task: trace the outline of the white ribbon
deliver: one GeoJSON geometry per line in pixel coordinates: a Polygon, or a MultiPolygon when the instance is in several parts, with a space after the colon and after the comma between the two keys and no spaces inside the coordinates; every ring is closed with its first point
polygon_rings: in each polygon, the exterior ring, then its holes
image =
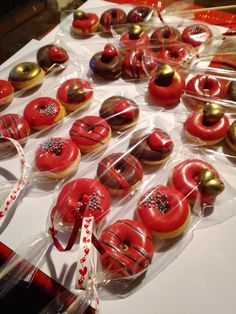
{"type": "Polygon", "coordinates": [[[0,205],[0,218],[5,216],[17,199],[20,193],[27,183],[27,175],[25,157],[23,149],[21,145],[15,140],[11,138],[7,137],[1,136],[1,139],[7,140],[11,142],[15,147],[17,151],[19,156],[20,166],[20,176],[16,183],[13,186],[8,196],[2,205],[0,205]]]}

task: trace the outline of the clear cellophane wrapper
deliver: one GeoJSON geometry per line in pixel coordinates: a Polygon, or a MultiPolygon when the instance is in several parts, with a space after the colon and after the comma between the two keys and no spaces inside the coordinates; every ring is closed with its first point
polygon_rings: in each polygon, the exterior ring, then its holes
{"type": "MultiPolygon", "coordinates": [[[[212,163],[219,173],[225,186],[225,190],[216,199],[212,212],[205,207],[200,206],[198,198],[193,206],[190,223],[182,236],[172,240],[155,240],[155,250],[152,262],[146,271],[146,269],[134,276],[130,276],[121,280],[114,279],[109,273],[109,269],[102,269],[100,264],[99,264],[94,276],[97,287],[98,285],[99,296],[106,298],[115,298],[116,292],[119,297],[128,295],[144,285],[176,258],[192,238],[193,235],[192,230],[198,226],[209,226],[221,222],[234,215],[234,197],[235,193],[234,188],[231,184],[233,173],[232,168],[226,166],[218,161],[214,153],[211,158],[199,151],[193,153],[182,149],[182,144],[179,136],[176,136],[176,128],[179,132],[180,127],[176,125],[176,118],[171,119],[173,123],[170,131],[170,117],[166,113],[156,113],[160,108],[154,110],[156,116],[164,114],[160,121],[155,117],[151,120],[147,119],[149,128],[150,120],[152,126],[156,126],[161,128],[167,132],[175,143],[174,150],[168,162],[159,167],[144,167],[144,178],[142,182],[136,190],[122,197],[111,198],[111,206],[110,211],[102,223],[98,224],[95,232],[97,239],[105,227],[121,219],[132,219],[139,197],[151,187],[153,187],[157,184],[167,184],[168,177],[174,166],[186,158],[198,157],[212,163]],[[168,121],[168,129],[165,128],[168,121]],[[128,212],[126,208],[132,208],[128,212]],[[225,209],[227,203],[227,212],[225,209]]],[[[2,293],[10,289],[18,280],[26,278],[29,282],[32,280],[34,266],[41,266],[41,258],[53,242],[52,235],[52,220],[57,232],[59,230],[59,238],[65,247],[69,240],[73,226],[74,214],[70,212],[66,217],[67,223],[64,222],[64,212],[57,215],[52,218],[52,212],[57,202],[56,200],[62,185],[69,177],[59,183],[55,190],[53,205],[48,216],[45,231],[39,233],[31,239],[18,250],[19,259],[17,259],[15,254],[8,264],[4,265],[1,275],[2,280],[6,279],[10,271],[14,271],[15,275],[13,280],[9,280],[7,285],[3,284],[2,293]],[[19,268],[15,274],[15,268],[22,259],[26,259],[34,265],[33,268],[19,268]],[[29,251],[25,248],[29,246],[29,251]]],[[[109,153],[120,152],[125,155],[127,152],[127,144],[129,138],[142,124],[138,123],[132,131],[125,132],[116,138],[117,142],[111,142],[112,146],[107,148],[101,152],[94,153],[85,158],[86,165],[77,172],[70,180],[84,177],[94,179],[96,176],[96,167],[99,161],[109,153]]],[[[76,276],[75,271],[75,266],[77,259],[78,240],[75,240],[75,244],[69,252],[61,254],[54,248],[51,252],[46,254],[47,263],[49,264],[51,259],[56,259],[57,268],[63,267],[65,256],[70,266],[67,265],[66,270],[68,277],[62,280],[64,285],[69,289],[73,286],[73,281],[76,276]],[[48,257],[48,254],[53,256],[48,257]]],[[[90,296],[89,288],[79,298],[81,304],[91,304],[91,299],[94,295],[90,296]]],[[[32,162],[33,151],[31,143],[27,153],[32,162]]],[[[58,273],[54,274],[50,273],[50,267],[46,267],[51,276],[60,279],[58,273]]],[[[150,105],[145,112],[153,114],[153,109],[150,105]]],[[[36,171],[35,182],[40,181],[40,176],[36,171]]],[[[82,67],[81,74],[87,75],[86,69],[82,67]]],[[[192,73],[192,68],[187,67],[187,73],[192,73]]],[[[147,126],[143,120],[144,130],[147,126]]],[[[86,49],[90,51],[89,44],[86,49]]],[[[39,144],[38,138],[35,143],[39,144]]],[[[122,87],[119,91],[123,93],[122,87]]],[[[74,308],[78,309],[76,303],[74,308]]],[[[100,256],[98,252],[98,261],[100,256]]]]}
{"type": "MultiPolygon", "coordinates": [[[[155,249],[151,263],[146,272],[146,267],[139,273],[133,275],[116,278],[116,273],[107,269],[103,269],[99,266],[94,279],[98,288],[98,292],[101,297],[111,298],[126,296],[148,282],[178,256],[193,236],[192,230],[200,224],[210,225],[221,222],[235,214],[234,212],[235,204],[235,189],[231,183],[231,179],[234,175],[231,167],[227,167],[221,163],[213,162],[199,152],[189,150],[177,144],[179,139],[174,135],[176,130],[175,128],[168,132],[172,138],[175,144],[175,148],[169,160],[160,167],[144,167],[144,176],[138,187],[122,196],[111,197],[110,201],[111,205],[110,210],[107,206],[105,211],[110,211],[102,214],[105,218],[101,224],[97,224],[102,216],[98,215],[95,219],[95,223],[96,227],[94,233],[98,239],[105,228],[118,220],[129,219],[134,219],[134,215],[137,204],[141,196],[153,187],[160,185],[167,185],[169,177],[175,167],[184,160],[199,159],[209,163],[217,170],[224,185],[224,191],[216,197],[214,204],[209,206],[200,203],[198,195],[191,207],[191,215],[190,222],[181,235],[174,239],[154,240],[155,249]]],[[[73,203],[70,199],[74,189],[78,189],[76,181],[81,179],[92,180],[90,188],[97,184],[96,175],[96,166],[102,162],[106,156],[116,152],[122,152],[122,158],[128,155],[132,148],[127,148],[128,141],[130,136],[124,136],[124,139],[119,142],[119,145],[114,145],[95,161],[92,161],[85,170],[79,170],[77,174],[61,187],[62,181],[58,186],[54,195],[55,200],[49,215],[46,229],[43,235],[37,243],[43,243],[40,241],[45,241],[49,244],[54,244],[60,251],[62,247],[67,248],[73,233],[74,241],[73,250],[67,253],[67,262],[71,260],[71,265],[75,265],[78,246],[74,229],[78,233],[81,222],[81,210],[87,218],[88,212],[88,207],[83,205],[86,200],[86,196],[79,197],[79,203],[73,203]],[[69,191],[63,190],[70,183],[69,191]],[[77,209],[79,213],[75,215],[77,209]],[[66,193],[61,194],[62,190],[66,193]]],[[[167,117],[166,113],[160,111],[157,115],[154,126],[158,125],[165,130],[165,119],[163,115],[167,117]]],[[[67,289],[74,282],[72,278],[67,278],[67,289]]],[[[6,274],[12,264],[6,266],[6,274]]],[[[200,189],[197,183],[193,190],[200,189]]],[[[150,119],[147,130],[149,135],[150,125],[150,119]]],[[[46,248],[39,245],[39,251],[46,248]]],[[[98,253],[98,266],[99,260],[100,253],[98,253]]],[[[55,253],[55,249],[50,254],[55,253]]],[[[20,274],[25,274],[23,270],[20,274]]],[[[116,163],[112,166],[117,167],[116,163]]]]}

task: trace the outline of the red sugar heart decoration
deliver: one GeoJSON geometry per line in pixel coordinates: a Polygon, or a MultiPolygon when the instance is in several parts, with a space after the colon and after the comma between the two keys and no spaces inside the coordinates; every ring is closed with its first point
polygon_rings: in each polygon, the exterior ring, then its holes
{"type": "Polygon", "coordinates": [[[79,273],[82,275],[80,276],[85,276],[87,272],[87,267],[85,266],[84,268],[79,270],[79,273]]]}

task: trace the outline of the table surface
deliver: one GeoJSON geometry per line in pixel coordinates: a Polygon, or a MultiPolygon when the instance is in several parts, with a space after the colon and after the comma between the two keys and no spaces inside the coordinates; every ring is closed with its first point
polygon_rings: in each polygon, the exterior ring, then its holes
{"type": "MultiPolygon", "coordinates": [[[[236,286],[236,251],[233,244],[234,239],[236,239],[236,216],[218,225],[205,229],[195,230],[193,239],[181,254],[165,269],[149,283],[132,295],[124,299],[107,301],[101,301],[101,313],[106,314],[117,314],[130,312],[139,314],[143,313],[150,314],[156,313],[165,314],[173,314],[177,313],[186,314],[235,314],[236,310],[236,300],[235,296],[236,286]]],[[[2,66],[9,64],[24,54],[54,40],[53,39],[59,28],[57,27],[39,42],[34,40],[29,43],[6,62],[2,66]]],[[[98,6],[98,1],[88,0],[83,7],[98,6]]],[[[29,199],[25,201],[25,206],[34,206],[36,199],[29,199]]],[[[99,5],[106,6],[107,2],[99,2],[99,5]]]]}

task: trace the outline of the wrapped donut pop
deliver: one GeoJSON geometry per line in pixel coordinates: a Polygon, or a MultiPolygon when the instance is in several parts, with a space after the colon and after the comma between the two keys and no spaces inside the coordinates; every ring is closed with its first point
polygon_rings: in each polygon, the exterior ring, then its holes
{"type": "MultiPolygon", "coordinates": [[[[81,228],[83,217],[94,217],[95,223],[98,224],[108,212],[110,207],[110,197],[108,192],[98,180],[94,179],[80,178],[72,181],[64,185],[59,194],[56,203],[50,210],[45,230],[27,241],[26,245],[23,244],[21,248],[14,253],[10,261],[5,263],[1,269],[0,274],[0,279],[3,283],[0,289],[0,294],[4,294],[10,290],[18,282],[26,277],[32,279],[35,269],[42,259],[48,248],[52,244],[60,251],[67,251],[71,250],[77,240],[78,234],[81,228]],[[29,264],[21,261],[25,261],[32,262],[33,266],[29,266],[29,264]],[[15,275],[9,280],[8,278],[11,272],[15,275]]],[[[96,239],[92,238],[96,246],[97,244],[96,239]]]]}

